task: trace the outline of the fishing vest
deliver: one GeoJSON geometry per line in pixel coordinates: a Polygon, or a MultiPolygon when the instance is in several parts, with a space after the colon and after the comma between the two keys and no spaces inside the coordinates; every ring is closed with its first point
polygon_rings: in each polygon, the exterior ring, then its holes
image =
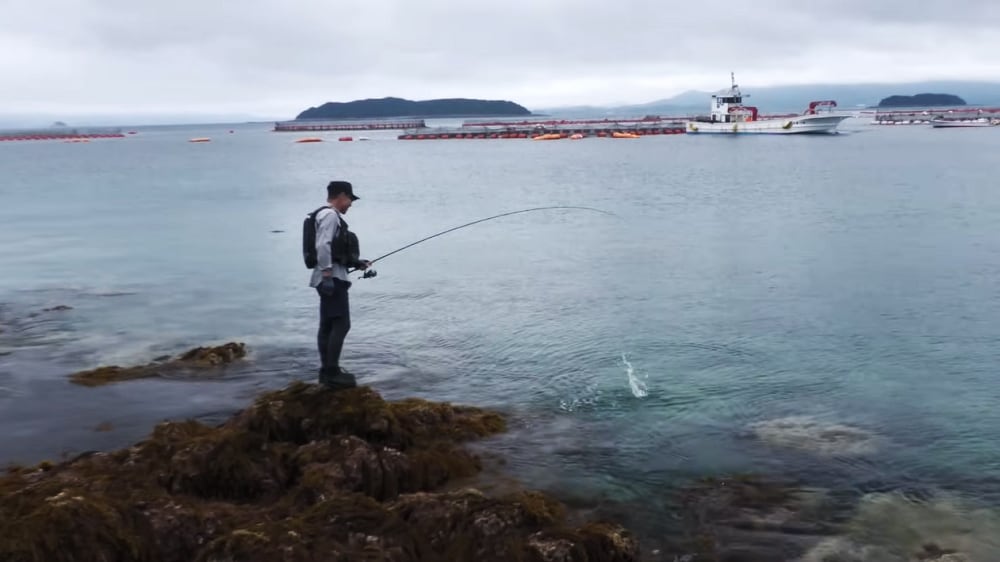
{"type": "Polygon", "coordinates": [[[346,267],[356,267],[361,264],[360,257],[359,241],[355,233],[351,232],[348,225],[344,219],[338,215],[339,221],[339,227],[336,234],[331,241],[331,253],[332,261],[346,267]]]}

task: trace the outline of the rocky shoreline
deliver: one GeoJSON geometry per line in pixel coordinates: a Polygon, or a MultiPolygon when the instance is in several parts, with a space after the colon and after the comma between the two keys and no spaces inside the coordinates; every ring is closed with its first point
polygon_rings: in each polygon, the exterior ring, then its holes
{"type": "Polygon", "coordinates": [[[89,453],[63,463],[10,468],[0,481],[0,559],[9,562],[53,562],[85,560],[189,561],[454,560],[622,561],[637,560],[638,542],[625,528],[606,522],[593,522],[574,527],[567,524],[565,509],[555,500],[527,490],[493,497],[474,489],[453,486],[481,470],[480,459],[461,444],[505,430],[505,420],[500,415],[476,409],[413,399],[389,403],[368,387],[335,392],[317,385],[294,383],[287,388],[260,396],[251,406],[216,428],[191,421],[159,423],[149,438],[129,448],[109,453],[89,453]]]}
{"type": "MultiPolygon", "coordinates": [[[[529,562],[627,562],[646,560],[698,562],[978,562],[990,546],[975,537],[991,535],[1000,523],[984,515],[974,536],[966,532],[971,524],[952,504],[942,500],[916,504],[894,493],[844,494],[749,475],[702,478],[662,494],[676,507],[671,524],[655,525],[661,532],[639,534],[619,524],[630,517],[569,509],[556,499],[507,479],[498,487],[485,476],[484,468],[499,468],[474,451],[472,443],[506,431],[507,419],[494,411],[415,399],[388,402],[368,387],[336,391],[317,385],[299,382],[265,394],[221,424],[212,426],[189,420],[159,423],[145,440],[119,451],[87,453],[63,462],[9,468],[0,479],[0,556],[4,562],[138,561],[145,562],[273,562],[372,560],[398,561],[509,560],[529,562]],[[873,525],[888,530],[887,515],[900,522],[891,540],[871,536],[873,525]]],[[[91,386],[164,375],[216,376],[219,368],[246,356],[244,344],[232,343],[206,347],[132,367],[101,367],[69,376],[72,383],[91,386]]],[[[777,446],[802,448],[807,434],[819,439],[820,451],[861,454],[873,447],[870,436],[845,426],[814,427],[814,421],[788,418],[754,428],[756,437],[777,446]]],[[[474,448],[489,451],[488,441],[474,448]]]]}

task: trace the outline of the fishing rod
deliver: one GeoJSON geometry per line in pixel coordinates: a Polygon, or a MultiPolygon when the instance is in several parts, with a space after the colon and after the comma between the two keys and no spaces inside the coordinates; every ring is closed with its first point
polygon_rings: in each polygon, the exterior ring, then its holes
{"type": "MultiPolygon", "coordinates": [[[[442,231],[411,243],[371,260],[369,264],[373,264],[381,260],[407,249],[445,234],[481,223],[513,215],[524,213],[546,210],[584,210],[614,216],[618,216],[613,213],[608,211],[591,207],[581,206],[543,206],[502,213],[473,221],[442,231]]],[[[375,277],[378,273],[369,267],[361,277],[366,279],[375,277]]],[[[357,271],[357,267],[348,271],[348,273],[357,271]]]]}

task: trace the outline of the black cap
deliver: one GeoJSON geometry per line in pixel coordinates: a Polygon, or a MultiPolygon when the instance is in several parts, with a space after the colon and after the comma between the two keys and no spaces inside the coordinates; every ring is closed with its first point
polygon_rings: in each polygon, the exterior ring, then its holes
{"type": "Polygon", "coordinates": [[[342,193],[346,194],[350,197],[352,201],[360,198],[353,193],[353,188],[351,183],[346,181],[334,180],[329,183],[327,187],[328,199],[332,199],[342,193]]]}

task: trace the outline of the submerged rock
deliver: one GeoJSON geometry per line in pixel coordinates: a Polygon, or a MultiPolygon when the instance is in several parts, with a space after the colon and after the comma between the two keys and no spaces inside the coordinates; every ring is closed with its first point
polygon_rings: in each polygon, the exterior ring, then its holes
{"type": "Polygon", "coordinates": [[[879,446],[875,435],[863,429],[847,425],[825,422],[806,416],[791,416],[751,424],[749,428],[755,437],[771,445],[802,450],[824,456],[854,456],[874,453],[879,446]]]}
{"type": "Polygon", "coordinates": [[[798,560],[800,555],[839,530],[831,523],[831,502],[824,492],[751,475],[735,475],[721,478],[704,478],[684,488],[680,494],[681,517],[687,538],[672,546],[673,550],[695,562],[709,561],[774,562],[798,560]]]}
{"type": "Polygon", "coordinates": [[[244,343],[230,342],[219,346],[194,348],[175,358],[168,356],[157,357],[151,364],[130,367],[104,366],[70,375],[71,382],[85,386],[98,386],[121,381],[155,377],[165,374],[187,371],[194,369],[204,369],[232,363],[246,356],[246,347],[244,343]]]}
{"type": "Polygon", "coordinates": [[[297,382],[284,390],[263,394],[255,403],[220,426],[211,427],[192,421],[161,423],[146,440],[120,452],[87,454],[62,464],[10,469],[0,482],[0,560],[7,562],[67,562],[83,559],[163,562],[380,560],[393,561],[440,560],[505,560],[567,562],[637,561],[638,542],[626,529],[605,522],[571,527],[561,504],[539,493],[521,491],[493,497],[473,489],[454,487],[480,470],[479,459],[460,444],[505,430],[503,417],[483,410],[415,400],[389,403],[367,387],[336,391],[297,382]],[[447,482],[453,484],[448,492],[435,491],[447,482]]]}
{"type": "Polygon", "coordinates": [[[937,492],[921,499],[899,492],[869,494],[861,498],[853,514],[843,527],[842,535],[822,542],[803,556],[802,562],[992,562],[1000,559],[1000,513],[995,509],[981,506],[946,492],[937,492]]]}

